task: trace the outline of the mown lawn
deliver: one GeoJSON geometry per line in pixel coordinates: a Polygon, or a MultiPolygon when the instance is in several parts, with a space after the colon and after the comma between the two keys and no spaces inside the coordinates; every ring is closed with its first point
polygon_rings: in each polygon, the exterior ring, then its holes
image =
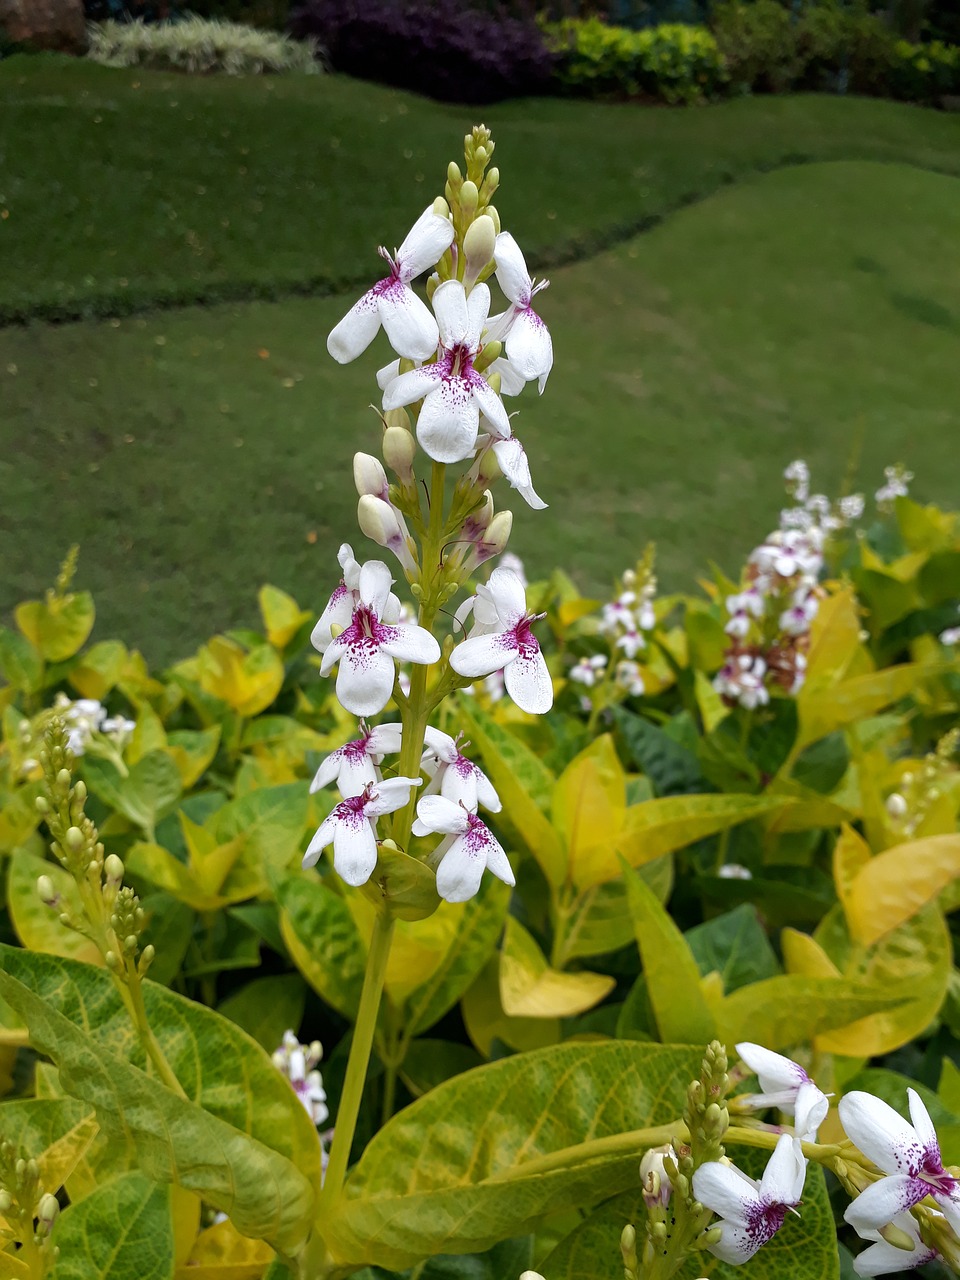
{"type": "MultiPolygon", "coordinates": [[[[743,101],[697,111],[657,111],[544,101],[502,105],[486,115],[498,132],[504,221],[544,259],[603,240],[701,195],[709,197],[608,251],[555,270],[541,309],[553,329],[558,362],[543,399],[526,392],[518,421],[548,511],[517,511],[515,546],[537,572],[563,562],[586,587],[601,587],[655,538],[666,586],[686,587],[712,557],[730,569],[777,516],[782,465],[803,454],[825,487],[836,490],[855,452],[863,487],[875,488],[884,463],[901,458],[917,472],[919,495],[956,500],[956,380],[960,277],[950,269],[960,231],[960,119],[887,103],[797,98],[743,101]],[[790,156],[831,160],[756,174],[790,156]]],[[[82,543],[81,579],[98,597],[98,635],[119,634],[158,661],[183,655],[214,630],[255,619],[255,587],[269,579],[318,608],[332,582],[332,550],[355,531],[349,457],[377,440],[374,373],[385,346],[344,370],[328,359],[323,340],[350,297],[290,297],[0,331],[0,418],[4,570],[0,609],[44,588],[69,542],[82,543]]],[[[20,88],[20,103],[50,95],[89,112],[76,86],[117,102],[108,167],[60,170],[60,202],[75,202],[73,226],[48,199],[55,174],[26,163],[26,146],[0,106],[7,155],[20,148],[21,163],[0,236],[19,236],[0,276],[0,303],[9,307],[115,304],[117,270],[155,301],[221,287],[282,292],[364,275],[378,240],[399,241],[470,119],[463,112],[347,81],[196,81],[113,73],[109,82],[81,64],[50,65],[20,88]],[[232,155],[216,165],[210,141],[227,116],[264,182],[259,213],[247,206],[232,155]],[[191,100],[198,130],[174,132],[164,122],[191,100]],[[216,258],[185,249],[181,216],[216,258]],[[160,174],[178,219],[160,216],[160,174]],[[225,217],[233,234],[217,236],[212,227],[225,217]],[[94,204],[110,217],[86,222],[94,204]]],[[[34,152],[100,149],[64,106],[34,105],[34,152]]],[[[0,68],[0,98],[11,93],[11,67],[0,68]]]]}

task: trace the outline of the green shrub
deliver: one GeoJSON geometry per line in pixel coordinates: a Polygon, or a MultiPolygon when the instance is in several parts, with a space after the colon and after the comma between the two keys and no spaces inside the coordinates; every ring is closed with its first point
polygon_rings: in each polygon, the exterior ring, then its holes
{"type": "Polygon", "coordinates": [[[960,46],[949,45],[936,41],[926,44],[912,44],[906,41],[898,41],[894,47],[890,73],[890,90],[893,96],[909,101],[936,102],[943,95],[960,93],[960,46]]]}
{"type": "Polygon", "coordinates": [[[637,32],[607,25],[595,18],[584,20],[569,19],[546,27],[548,40],[557,58],[554,78],[565,92],[595,96],[644,96],[672,103],[695,103],[718,93],[726,79],[721,53],[713,36],[706,28],[676,24],[665,24],[637,32]]]}
{"type": "Polygon", "coordinates": [[[195,18],[149,25],[140,19],[127,23],[109,21],[91,26],[89,57],[105,65],[117,67],[143,66],[155,69],[184,71],[192,73],[222,72],[231,75],[273,72],[314,73],[322,69],[316,59],[316,48],[311,42],[298,42],[287,36],[233,23],[195,18]]]}

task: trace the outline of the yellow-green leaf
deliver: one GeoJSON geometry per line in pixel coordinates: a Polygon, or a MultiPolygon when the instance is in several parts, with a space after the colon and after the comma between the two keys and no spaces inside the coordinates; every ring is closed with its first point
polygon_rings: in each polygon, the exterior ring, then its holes
{"type": "Polygon", "coordinates": [[[833,876],[837,895],[846,912],[848,911],[852,887],[861,869],[870,861],[872,857],[870,847],[853,827],[843,824],[833,852],[833,876]]]}
{"type": "Polygon", "coordinates": [[[195,785],[216,755],[220,740],[221,728],[218,724],[203,730],[197,731],[185,730],[175,731],[168,735],[167,749],[179,772],[184,790],[188,790],[195,785]]]}
{"type": "Polygon", "coordinates": [[[716,1035],[714,1019],[701,987],[701,977],[695,958],[682,934],[654,893],[636,872],[624,866],[624,873],[636,940],[640,953],[647,990],[662,1041],[676,1043],[706,1043],[716,1035]]]}
{"type": "Polygon", "coordinates": [[[568,765],[554,787],[552,808],[553,820],[566,846],[566,854],[575,884],[581,884],[579,869],[582,862],[591,869],[589,883],[612,879],[618,874],[615,845],[626,815],[626,777],[608,733],[596,739],[568,765]]]}
{"type": "Polygon", "coordinates": [[[109,692],[121,679],[128,656],[126,648],[119,640],[105,640],[93,645],[71,669],[68,678],[71,684],[82,697],[102,701],[109,692]]]}
{"type": "Polygon", "coordinates": [[[852,935],[863,945],[870,945],[911,918],[960,875],[960,834],[932,836],[893,846],[861,866],[854,879],[845,902],[846,913],[852,935]]]}
{"type": "Polygon", "coordinates": [[[551,968],[533,938],[515,918],[508,917],[501,951],[499,976],[502,1007],[507,1016],[545,1018],[571,1017],[595,1007],[614,987],[614,978],[585,971],[567,973],[551,968]]]}
{"type": "Polygon", "coordinates": [[[466,1029],[473,1044],[484,1057],[490,1057],[497,1041],[519,1052],[525,1052],[558,1043],[560,1039],[560,1020],[511,1017],[504,1012],[500,998],[499,975],[500,955],[496,952],[487,962],[461,1000],[461,1011],[466,1029]]]}
{"type": "Polygon", "coordinates": [[[273,1250],[262,1241],[250,1239],[239,1234],[231,1221],[225,1220],[205,1230],[197,1237],[187,1264],[175,1272],[175,1280],[261,1280],[274,1255],[273,1250]]]}
{"type": "Polygon", "coordinates": [[[14,611],[15,620],[22,633],[49,663],[67,660],[79,651],[89,636],[95,622],[95,610],[92,597],[88,591],[58,597],[50,595],[46,601],[28,601],[17,606],[14,611]]]}
{"type": "Polygon", "coordinates": [[[269,643],[282,651],[303,624],[311,615],[300,607],[292,597],[278,588],[265,584],[258,593],[258,600],[269,643]]]}
{"type": "Polygon", "coordinates": [[[52,1240],[58,1254],[50,1280],[172,1280],[175,1260],[170,1187],[160,1187],[139,1173],[129,1173],[111,1181],[62,1213],[55,1226],[52,1240]]]}
{"type": "Polygon", "coordinates": [[[34,1098],[14,1100],[0,1104],[0,1133],[17,1150],[22,1150],[39,1164],[39,1183],[45,1190],[55,1193],[63,1186],[97,1134],[98,1126],[93,1112],[87,1105],[73,1098],[52,1099],[34,1098]]]}
{"type": "Polygon", "coordinates": [[[283,684],[284,670],[282,659],[272,645],[264,644],[247,651],[234,641],[224,636],[215,636],[199,654],[197,662],[199,683],[204,692],[218,698],[244,717],[252,717],[264,710],[274,702],[283,684]]]}
{"type": "Polygon", "coordinates": [[[649,1129],[662,1142],[682,1111],[686,1085],[698,1072],[701,1051],[630,1042],[570,1043],[504,1059],[440,1084],[393,1118],[368,1144],[331,1216],[328,1243],[338,1264],[355,1266],[371,1263],[396,1271],[442,1252],[478,1252],[505,1238],[526,1233],[545,1215],[571,1208],[583,1209],[636,1184],[638,1154],[645,1142],[636,1130],[649,1129]]]}
{"type": "Polygon", "coordinates": [[[87,937],[61,923],[60,914],[67,914],[79,923],[84,920],[83,908],[76,882],[68,872],[58,864],[19,849],[10,859],[7,886],[7,905],[17,934],[25,948],[82,961],[92,965],[103,965],[104,961],[96,944],[87,937]],[[61,901],[55,909],[41,901],[37,889],[37,880],[42,875],[49,876],[61,901]]]}
{"type": "Polygon", "coordinates": [[[805,683],[797,699],[801,712],[805,702],[820,690],[833,684],[842,678],[860,645],[861,622],[855,592],[850,586],[824,598],[812,625],[805,683]]]}
{"type": "Polygon", "coordinates": [[[937,672],[934,664],[911,663],[886,668],[844,680],[818,693],[810,693],[798,699],[800,730],[793,754],[797,753],[801,747],[815,741],[838,729],[873,715],[892,703],[916,691],[923,679],[937,672]]]}
{"type": "Polygon", "coordinates": [[[295,963],[312,988],[332,1007],[348,1019],[356,1018],[366,963],[365,949],[356,925],[345,901],[317,876],[311,873],[291,876],[282,881],[275,892],[280,909],[280,925],[283,939],[295,963]]]}

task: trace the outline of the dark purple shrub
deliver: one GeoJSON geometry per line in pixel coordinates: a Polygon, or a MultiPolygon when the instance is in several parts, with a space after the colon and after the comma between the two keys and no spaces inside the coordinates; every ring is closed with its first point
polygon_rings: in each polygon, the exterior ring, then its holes
{"type": "Polygon", "coordinates": [[[293,7],[288,28],[296,38],[312,37],[322,46],[335,70],[454,103],[488,103],[505,98],[546,92],[553,61],[537,24],[502,12],[475,9],[459,0],[305,0],[293,7]]]}

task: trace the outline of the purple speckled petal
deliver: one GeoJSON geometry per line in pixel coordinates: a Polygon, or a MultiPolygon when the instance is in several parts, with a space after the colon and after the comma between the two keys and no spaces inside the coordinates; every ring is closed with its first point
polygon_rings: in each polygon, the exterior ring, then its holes
{"type": "Polygon", "coordinates": [[[538,380],[538,391],[542,394],[554,360],[552,341],[549,331],[540,316],[529,307],[518,312],[506,339],[506,353],[511,366],[527,381],[538,380]]]}
{"type": "Polygon", "coordinates": [[[525,645],[515,660],[504,669],[504,679],[506,691],[520,709],[530,714],[545,714],[553,706],[553,690],[552,681],[544,658],[538,647],[525,645]]]}
{"type": "Polygon", "coordinates": [[[327,348],[330,355],[341,364],[349,363],[363,352],[372,342],[380,328],[381,316],[376,287],[365,293],[328,335],[327,348]]]}
{"type": "Polygon", "coordinates": [[[375,867],[377,856],[376,839],[371,821],[360,811],[340,819],[337,823],[334,838],[334,868],[347,884],[356,887],[367,882],[375,867]]]}
{"type": "Polygon", "coordinates": [[[443,379],[446,363],[439,362],[408,371],[391,380],[384,391],[382,403],[385,412],[409,405],[425,397],[443,379]]]}
{"type": "Polygon", "coordinates": [[[433,460],[443,463],[456,463],[472,457],[475,449],[479,426],[479,407],[465,378],[451,377],[439,382],[425,399],[416,426],[417,439],[425,451],[433,460]]]}
{"type": "Polygon", "coordinates": [[[439,341],[439,330],[433,314],[409,286],[397,281],[392,287],[382,292],[379,297],[379,307],[381,320],[391,345],[400,356],[414,360],[426,359],[436,351],[439,341]]]}
{"type": "Polygon", "coordinates": [[[921,1179],[905,1174],[897,1174],[882,1178],[868,1187],[845,1209],[844,1218],[861,1235],[866,1231],[877,1230],[889,1223],[897,1214],[918,1204],[931,1190],[921,1179]]]}
{"type": "Polygon", "coordinates": [[[502,669],[516,658],[519,652],[515,637],[510,633],[499,633],[470,637],[454,648],[450,657],[451,668],[464,677],[475,679],[502,669]]]}
{"type": "Polygon", "coordinates": [[[338,672],[336,688],[337,696],[344,708],[359,716],[375,715],[382,710],[389,700],[393,690],[395,667],[393,659],[383,652],[373,640],[360,637],[352,640],[342,655],[338,672]]]}
{"type": "Polygon", "coordinates": [[[885,1102],[863,1091],[853,1091],[841,1098],[838,1109],[841,1122],[846,1133],[863,1153],[886,1173],[906,1173],[915,1176],[921,1168],[924,1156],[923,1147],[913,1127],[885,1102]]]}
{"type": "Polygon", "coordinates": [[[486,861],[482,852],[470,847],[466,836],[461,836],[453,842],[444,855],[437,869],[437,889],[439,896],[446,901],[454,903],[468,901],[477,895],[486,861]]]}

